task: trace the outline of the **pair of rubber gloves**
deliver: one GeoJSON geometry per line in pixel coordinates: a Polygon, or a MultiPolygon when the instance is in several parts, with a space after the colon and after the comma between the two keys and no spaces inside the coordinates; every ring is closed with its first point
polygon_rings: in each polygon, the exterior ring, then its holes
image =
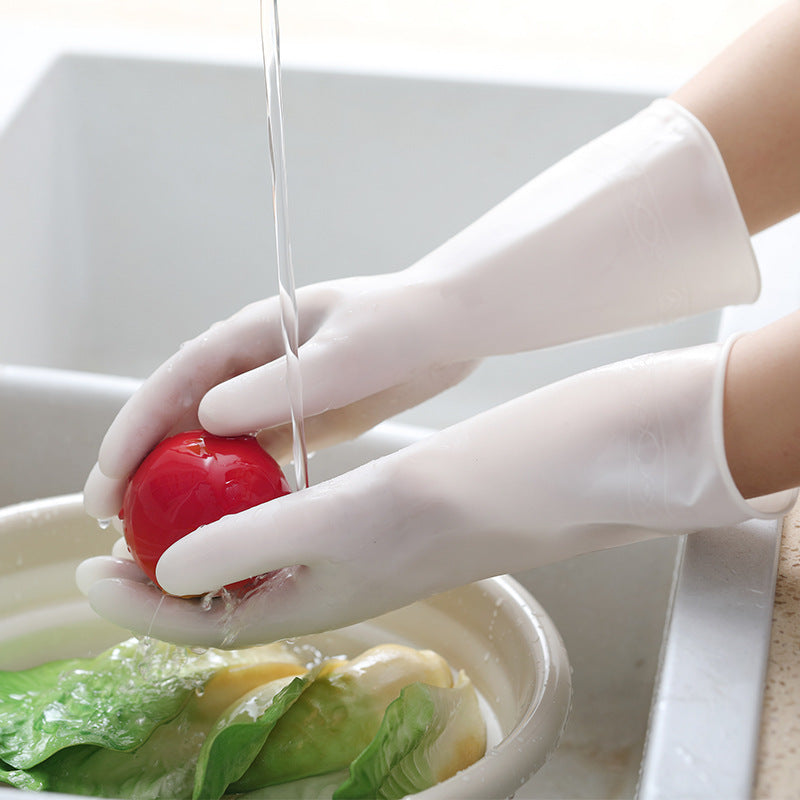
{"type": "MultiPolygon", "coordinates": [[[[158,562],[160,584],[174,595],[197,595],[256,574],[284,568],[282,575],[238,605],[233,622],[223,601],[210,604],[161,595],[119,547],[115,556],[83,562],[77,580],[98,612],[123,626],[164,639],[197,645],[242,645],[344,626],[464,583],[666,533],[679,533],[781,514],[793,502],[791,492],[747,502],[738,491],[726,464],[721,403],[729,345],[711,344],[629,360],[568,378],[474,417],[337,478],[206,526],[173,545],[158,562]]],[[[311,450],[348,438],[460,381],[484,356],[539,348],[631,327],[658,323],[757,297],[759,277],[747,230],[720,154],[705,128],[676,102],[661,100],[544,172],[438,249],[403,272],[312,285],[298,292],[306,433],[311,450]]],[[[145,382],[112,423],[85,489],[86,509],[99,519],[117,515],[127,479],[153,445],[171,432],[197,426],[227,436],[260,430],[262,443],[280,460],[289,456],[290,437],[277,298],[253,304],[181,348],[145,382]]]]}

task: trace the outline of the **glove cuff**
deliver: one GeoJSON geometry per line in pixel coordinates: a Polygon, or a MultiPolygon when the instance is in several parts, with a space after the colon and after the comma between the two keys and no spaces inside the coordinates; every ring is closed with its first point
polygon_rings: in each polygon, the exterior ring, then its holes
{"type": "Polygon", "coordinates": [[[536,349],[611,332],[670,321],[729,305],[753,301],[760,291],[760,277],[747,228],[721,156],[711,136],[696,118],[672,100],[660,99],[630,119],[581,148],[539,175],[407,272],[409,277],[431,286],[439,299],[435,320],[447,319],[451,339],[446,347],[451,360],[536,349]]]}

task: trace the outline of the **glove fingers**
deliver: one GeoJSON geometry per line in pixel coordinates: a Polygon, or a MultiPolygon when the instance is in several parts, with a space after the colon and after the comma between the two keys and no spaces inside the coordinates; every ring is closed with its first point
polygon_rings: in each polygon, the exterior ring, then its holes
{"type": "MultiPolygon", "coordinates": [[[[290,422],[285,363],[283,358],[239,375],[210,389],[200,402],[199,417],[204,427],[217,435],[236,435],[272,427],[290,422]]],[[[406,376],[399,372],[388,375],[372,366],[377,354],[365,353],[362,346],[357,354],[345,343],[339,343],[335,348],[310,342],[301,348],[299,355],[303,394],[303,412],[305,417],[313,417],[333,408],[341,408],[405,380],[406,376]]]]}
{"type": "Polygon", "coordinates": [[[128,630],[144,635],[179,644],[201,646],[219,646],[225,638],[222,607],[204,609],[199,600],[189,600],[167,596],[152,584],[147,584],[119,577],[112,577],[96,581],[89,589],[87,594],[90,605],[99,615],[128,630]]]}
{"type": "Polygon", "coordinates": [[[409,513],[409,504],[398,498],[392,483],[392,462],[406,451],[365,465],[328,481],[220,519],[195,531],[176,542],[161,556],[156,569],[159,584],[173,595],[197,595],[254,576],[297,565],[331,568],[342,576],[355,576],[366,570],[384,570],[389,540],[379,534],[384,519],[392,520],[396,527],[417,524],[413,519],[396,519],[409,513]]]}
{"type": "Polygon", "coordinates": [[[125,487],[125,480],[108,478],[101,470],[99,464],[95,464],[88,476],[84,487],[83,496],[84,508],[89,515],[98,519],[109,519],[117,515],[121,510],[125,487]]]}
{"type": "MultiPolygon", "coordinates": [[[[430,370],[418,380],[395,386],[340,408],[335,408],[305,419],[306,443],[309,451],[318,451],[352,439],[386,420],[415,406],[464,379],[477,366],[478,362],[459,362],[430,370]]],[[[259,443],[280,463],[286,463],[292,459],[292,431],[290,423],[271,428],[261,429],[258,434],[259,443]]]]}
{"type": "MultiPolygon", "coordinates": [[[[133,562],[133,558],[131,554],[124,536],[116,540],[112,548],[111,554],[114,558],[121,559],[133,562]]],[[[117,518],[114,519],[121,524],[122,521],[117,518]]]]}
{"type": "MultiPolygon", "coordinates": [[[[210,388],[199,402],[198,416],[202,426],[212,433],[222,436],[230,436],[248,433],[291,421],[286,384],[286,364],[284,358],[258,367],[210,388]]],[[[306,391],[304,381],[304,414],[310,414],[310,399],[306,391]]],[[[303,350],[302,372],[308,372],[305,357],[307,351],[303,350]]]]}
{"type": "Polygon", "coordinates": [[[156,573],[160,585],[171,594],[181,596],[199,595],[248,578],[287,567],[312,564],[321,558],[328,558],[324,510],[308,505],[307,495],[313,494],[312,489],[280,498],[242,512],[224,517],[191,533],[168,548],[158,562],[156,573]]]}
{"type": "MultiPolygon", "coordinates": [[[[303,409],[309,440],[313,432],[326,445],[362,432],[389,417],[406,410],[458,383],[474,370],[479,362],[471,361],[425,367],[410,375],[397,371],[366,369],[363,356],[357,359],[340,348],[336,350],[310,344],[300,350],[300,362],[303,387],[303,409]],[[332,440],[327,438],[326,429],[344,428],[345,435],[332,434],[332,440]],[[353,363],[360,365],[356,376],[352,375],[353,363]],[[311,420],[325,416],[313,426],[311,420]]],[[[284,361],[275,361],[233,378],[210,389],[200,402],[199,419],[204,428],[217,435],[230,436],[271,429],[290,422],[290,418],[284,361]]],[[[388,354],[382,353],[379,357],[382,362],[388,360],[388,354]]],[[[314,450],[321,446],[314,440],[314,450]]]]}
{"type": "Polygon", "coordinates": [[[88,595],[93,585],[100,581],[113,578],[126,580],[132,582],[147,583],[148,579],[137,565],[129,558],[100,556],[85,560],[78,565],[75,575],[77,586],[84,595],[88,595]]]}
{"type": "Polygon", "coordinates": [[[136,633],[183,645],[226,648],[255,645],[335,627],[319,609],[327,593],[320,591],[306,570],[285,570],[284,574],[237,603],[225,598],[206,599],[173,597],[163,594],[156,586],[120,577],[114,577],[98,580],[89,588],[88,597],[91,606],[98,614],[120,626],[136,633]]]}

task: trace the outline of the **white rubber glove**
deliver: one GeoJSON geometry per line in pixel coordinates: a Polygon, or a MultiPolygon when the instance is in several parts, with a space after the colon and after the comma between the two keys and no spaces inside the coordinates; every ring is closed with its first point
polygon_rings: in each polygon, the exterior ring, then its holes
{"type": "MultiPolygon", "coordinates": [[[[702,125],[673,101],[662,100],[552,167],[415,265],[398,273],[318,284],[298,291],[304,407],[309,448],[314,449],[352,436],[458,382],[483,356],[529,350],[630,327],[667,321],[713,308],[755,299],[760,282],[745,225],[718,150],[702,125]]],[[[190,342],[156,371],[111,425],[85,492],[87,511],[100,518],[116,515],[127,478],[146,454],[164,435],[199,424],[215,434],[230,435],[263,430],[262,443],[281,462],[289,456],[290,438],[277,299],[251,306],[190,342]]]]}
{"type": "Polygon", "coordinates": [[[623,362],[574,376],[467,420],[411,446],[331,480],[203,527],[170,547],[157,565],[159,583],[176,595],[197,594],[257,574],[288,567],[282,576],[242,602],[231,615],[219,599],[205,611],[200,601],[166,597],[124,559],[102,558],[83,562],[78,581],[99,614],[133,630],[169,640],[198,645],[244,645],[344,626],[464,583],[658,535],[733,524],[752,517],[778,516],[792,505],[794,491],[746,502],[738,492],[726,465],[723,438],[722,403],[727,347],[713,344],[623,362]]]}

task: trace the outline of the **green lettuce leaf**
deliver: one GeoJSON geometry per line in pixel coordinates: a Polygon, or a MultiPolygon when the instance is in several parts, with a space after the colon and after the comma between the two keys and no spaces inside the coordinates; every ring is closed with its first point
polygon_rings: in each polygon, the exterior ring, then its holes
{"type": "Polygon", "coordinates": [[[269,735],[265,744],[243,776],[229,787],[233,793],[243,792],[344,769],[369,743],[379,728],[385,709],[399,694],[402,688],[419,680],[443,686],[452,686],[452,674],[446,662],[437,654],[397,645],[383,645],[369,649],[351,661],[334,663],[318,677],[280,719],[269,735]]]}
{"type": "Polygon", "coordinates": [[[24,671],[0,671],[0,759],[21,770],[38,764],[60,749],[77,744],[93,744],[120,750],[136,748],[161,724],[176,715],[194,690],[208,676],[194,675],[175,669],[176,647],[153,642],[144,649],[139,640],[131,639],[92,659],[77,659],[52,662],[24,671]]]}
{"type": "Polygon", "coordinates": [[[276,645],[240,651],[208,650],[198,654],[164,643],[131,639],[93,658],[52,662],[29,670],[0,672],[0,762],[11,768],[0,772],[2,781],[16,786],[33,781],[46,789],[112,796],[134,796],[129,792],[151,791],[140,787],[156,783],[155,770],[163,770],[166,796],[172,783],[193,786],[193,769],[206,735],[224,709],[253,688],[283,676],[293,676],[306,670],[281,646],[276,645]],[[29,777],[17,773],[24,769],[29,777]]]}
{"type": "Polygon", "coordinates": [[[448,689],[417,683],[405,688],[400,695],[387,709],[378,732],[370,744],[350,765],[350,776],[334,793],[333,800],[359,800],[363,798],[378,798],[392,800],[424,790],[449,777],[484,755],[486,743],[485,725],[474,688],[462,672],[454,688],[448,689]]]}
{"type": "MultiPolygon", "coordinates": [[[[194,795],[205,800],[218,800],[226,789],[227,782],[214,794],[195,792],[197,766],[210,730],[214,729],[216,721],[204,707],[205,695],[194,695],[176,717],[158,727],[147,741],[134,751],[118,751],[90,746],[71,747],[60,751],[32,770],[33,776],[40,780],[48,790],[103,797],[134,798],[138,800],[187,800],[194,795]]],[[[302,684],[305,679],[287,676],[267,683],[273,697],[296,682],[302,684]]]]}
{"type": "Polygon", "coordinates": [[[349,770],[346,769],[262,788],[238,795],[236,800],[331,800],[334,790],[349,776],[349,770]]]}
{"type": "Polygon", "coordinates": [[[284,678],[259,687],[244,696],[225,711],[209,732],[198,757],[193,794],[194,800],[219,800],[229,785],[241,777],[258,754],[277,722],[297,700],[316,677],[318,670],[296,678],[287,684],[284,678]]]}
{"type": "Polygon", "coordinates": [[[0,761],[0,785],[9,785],[20,789],[24,789],[32,791],[42,791],[45,787],[42,781],[24,770],[17,770],[0,761]]]}
{"type": "Polygon", "coordinates": [[[284,798],[331,797],[336,785],[342,796],[395,796],[400,787],[431,785],[459,768],[465,752],[475,753],[484,726],[472,688],[463,676],[453,690],[451,669],[437,654],[396,645],[374,647],[351,661],[332,660],[309,672],[284,647],[277,645],[228,652],[212,650],[197,654],[167,644],[129,640],[95,658],[54,662],[28,671],[0,673],[0,783],[22,788],[141,800],[218,800],[225,793],[258,790],[254,797],[284,798]],[[405,761],[421,754],[428,761],[410,771],[405,761]],[[469,714],[470,691],[479,725],[469,714]],[[467,732],[458,733],[458,723],[466,721],[467,732]],[[346,769],[363,750],[348,777],[346,769]]]}

